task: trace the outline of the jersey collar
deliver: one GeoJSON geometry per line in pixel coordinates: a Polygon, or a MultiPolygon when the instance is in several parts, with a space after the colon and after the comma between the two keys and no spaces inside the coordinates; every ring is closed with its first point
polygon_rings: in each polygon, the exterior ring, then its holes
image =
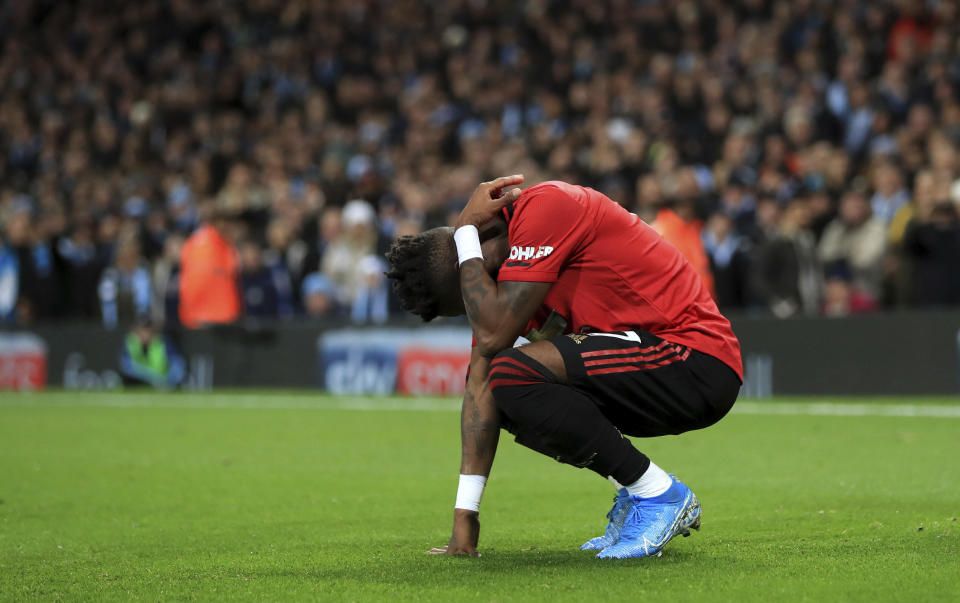
{"type": "Polygon", "coordinates": [[[509,224],[514,214],[515,208],[513,203],[510,203],[502,208],[502,212],[503,216],[508,224],[509,224]]]}

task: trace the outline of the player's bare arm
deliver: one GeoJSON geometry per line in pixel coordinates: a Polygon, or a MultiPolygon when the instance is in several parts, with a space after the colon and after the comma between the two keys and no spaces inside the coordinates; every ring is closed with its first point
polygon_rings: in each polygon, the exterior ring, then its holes
{"type": "MultiPolygon", "coordinates": [[[[498,282],[492,278],[485,267],[482,257],[464,261],[460,266],[460,286],[466,312],[477,341],[477,348],[483,356],[490,358],[498,352],[512,346],[541,304],[550,288],[550,283],[526,282],[498,282]]],[[[479,184],[461,214],[456,227],[470,226],[481,227],[495,217],[505,205],[514,201],[521,194],[517,187],[503,193],[503,188],[523,182],[523,175],[514,175],[479,184]]]]}
{"type": "MultiPolygon", "coordinates": [[[[462,449],[460,474],[489,476],[499,440],[500,423],[487,381],[490,359],[482,355],[475,347],[471,354],[470,373],[465,392],[461,414],[461,443],[462,449]]],[[[472,510],[455,508],[454,522],[450,541],[446,546],[430,550],[434,554],[467,555],[476,556],[480,527],[478,513],[472,510]]]]}
{"type": "Polygon", "coordinates": [[[497,283],[484,269],[481,260],[470,260],[461,266],[461,287],[467,316],[477,340],[477,348],[484,357],[491,358],[498,352],[512,346],[542,303],[550,287],[550,283],[524,282],[513,281],[497,283]]]}
{"type": "MultiPolygon", "coordinates": [[[[461,475],[488,477],[496,452],[500,428],[499,419],[488,381],[489,361],[496,353],[511,346],[523,330],[549,290],[549,284],[525,282],[498,283],[489,275],[482,258],[473,258],[460,265],[460,286],[465,309],[478,343],[472,352],[470,373],[461,414],[461,436],[462,442],[461,475]]],[[[512,176],[480,184],[461,216],[458,226],[470,225],[481,227],[492,219],[503,206],[520,195],[518,188],[501,195],[502,187],[522,182],[522,176],[512,176]]],[[[479,536],[478,512],[467,509],[456,508],[451,539],[447,546],[430,552],[475,555],[479,536]]]]}
{"type": "MultiPolygon", "coordinates": [[[[471,356],[470,375],[464,397],[461,416],[461,435],[462,451],[460,474],[465,475],[478,475],[489,476],[497,449],[501,425],[489,384],[488,375],[490,359],[482,355],[475,347],[471,356]]],[[[442,554],[479,556],[478,547],[480,525],[478,512],[462,509],[456,509],[451,537],[447,545],[429,550],[430,554],[442,554]]],[[[555,347],[548,342],[544,341],[521,347],[522,351],[547,367],[564,380],[566,375],[561,356],[555,347]]]]}

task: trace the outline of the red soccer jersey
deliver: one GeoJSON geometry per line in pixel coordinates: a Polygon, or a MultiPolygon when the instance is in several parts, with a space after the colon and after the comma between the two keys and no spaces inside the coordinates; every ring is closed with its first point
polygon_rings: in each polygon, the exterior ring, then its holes
{"type": "Polygon", "coordinates": [[[739,343],[728,320],[722,316],[696,271],[677,250],[638,217],[595,190],[558,181],[548,181],[529,187],[507,210],[510,254],[499,271],[498,281],[529,281],[554,283],[529,328],[540,328],[552,309],[566,318],[568,332],[606,332],[639,329],[648,331],[668,341],[686,346],[717,358],[732,368],[742,380],[742,363],[739,343]]]}

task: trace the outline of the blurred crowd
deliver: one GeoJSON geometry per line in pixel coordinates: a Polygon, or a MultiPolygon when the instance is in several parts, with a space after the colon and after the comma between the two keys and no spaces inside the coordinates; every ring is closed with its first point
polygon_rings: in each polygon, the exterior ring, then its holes
{"type": "Polygon", "coordinates": [[[381,323],[399,310],[383,278],[382,253],[395,237],[451,222],[478,182],[501,174],[524,173],[528,184],[552,178],[595,187],[654,225],[698,267],[723,309],[790,315],[841,315],[898,307],[960,305],[960,8],[951,0],[701,0],[523,0],[244,0],[94,1],[21,0],[0,4],[0,322],[87,317],[111,326],[145,317],[166,325],[308,316],[381,323]],[[217,300],[206,300],[204,285],[226,278],[217,300]]]}

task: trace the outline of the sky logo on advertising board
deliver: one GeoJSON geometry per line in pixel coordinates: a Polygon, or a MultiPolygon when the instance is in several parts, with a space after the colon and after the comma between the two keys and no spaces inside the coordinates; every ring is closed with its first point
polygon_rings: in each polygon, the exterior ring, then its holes
{"type": "Polygon", "coordinates": [[[525,260],[541,258],[550,255],[555,248],[551,246],[511,246],[509,258],[511,260],[525,260]]]}
{"type": "Polygon", "coordinates": [[[318,352],[320,383],[328,391],[335,394],[390,394],[396,391],[413,394],[430,395],[462,393],[470,356],[471,330],[464,328],[405,329],[386,328],[382,329],[344,329],[324,332],[318,339],[318,352]]]}
{"type": "Polygon", "coordinates": [[[353,347],[325,351],[324,357],[324,375],[323,384],[326,390],[335,394],[373,394],[382,395],[394,393],[396,378],[396,351],[375,347],[353,347]]]}

